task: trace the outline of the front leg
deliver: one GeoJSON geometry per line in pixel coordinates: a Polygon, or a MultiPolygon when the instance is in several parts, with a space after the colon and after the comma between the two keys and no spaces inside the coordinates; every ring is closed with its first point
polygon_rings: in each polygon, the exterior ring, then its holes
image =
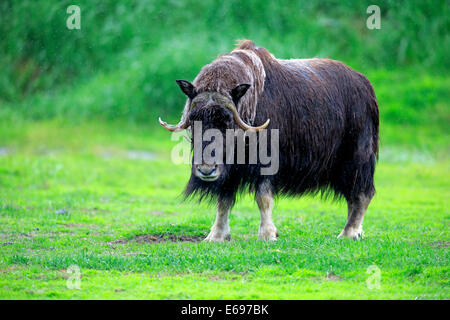
{"type": "Polygon", "coordinates": [[[231,239],[229,223],[228,218],[229,213],[234,203],[234,199],[224,199],[219,197],[217,207],[217,213],[215,222],[211,229],[210,233],[203,241],[210,242],[222,242],[226,240],[228,241],[231,239]]]}
{"type": "Polygon", "coordinates": [[[261,221],[258,234],[259,239],[262,240],[276,241],[278,234],[277,230],[272,220],[273,198],[273,194],[271,188],[270,182],[263,182],[258,188],[256,192],[256,200],[260,211],[261,217],[261,221]]]}

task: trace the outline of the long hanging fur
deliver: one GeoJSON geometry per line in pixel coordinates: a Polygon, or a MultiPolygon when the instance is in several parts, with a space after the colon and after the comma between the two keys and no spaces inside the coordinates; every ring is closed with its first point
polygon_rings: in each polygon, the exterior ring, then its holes
{"type": "MultiPolygon", "coordinates": [[[[256,47],[252,41],[245,40],[233,51],[220,57],[202,69],[194,81],[197,92],[216,91],[227,96],[236,85],[247,83],[252,85],[237,106],[241,117],[250,124],[260,125],[270,118],[270,126],[266,129],[279,129],[279,172],[272,176],[263,176],[259,174],[261,165],[226,165],[226,172],[215,182],[204,182],[192,174],[185,191],[186,196],[198,195],[200,199],[231,198],[247,188],[254,191],[265,179],[270,181],[275,195],[297,195],[320,192],[328,194],[333,190],[336,197],[345,197],[348,201],[362,194],[372,194],[376,191],[372,182],[378,153],[379,127],[379,112],[374,90],[366,77],[340,62],[328,59],[305,59],[285,60],[277,59],[262,47],[256,47]]],[[[214,108],[189,111],[189,100],[182,116],[203,120],[205,128],[215,126],[211,119],[221,119],[224,124],[232,122],[231,114],[223,108],[214,108]]]]}

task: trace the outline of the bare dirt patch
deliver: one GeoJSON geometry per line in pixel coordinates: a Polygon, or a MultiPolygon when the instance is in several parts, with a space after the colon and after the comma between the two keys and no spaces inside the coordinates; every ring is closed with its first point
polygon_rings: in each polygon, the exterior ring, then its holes
{"type": "Polygon", "coordinates": [[[141,244],[148,243],[153,243],[176,242],[191,242],[195,243],[203,241],[203,236],[189,236],[169,234],[160,234],[158,235],[139,235],[133,238],[127,239],[119,239],[107,242],[110,244],[124,244],[136,242],[141,244]]]}
{"type": "Polygon", "coordinates": [[[448,241],[436,241],[438,242],[434,242],[430,243],[431,246],[439,248],[448,248],[450,246],[450,242],[448,241]]]}
{"type": "Polygon", "coordinates": [[[341,279],[341,277],[340,276],[335,274],[331,271],[332,272],[327,272],[326,279],[329,281],[340,281],[341,279]]]}

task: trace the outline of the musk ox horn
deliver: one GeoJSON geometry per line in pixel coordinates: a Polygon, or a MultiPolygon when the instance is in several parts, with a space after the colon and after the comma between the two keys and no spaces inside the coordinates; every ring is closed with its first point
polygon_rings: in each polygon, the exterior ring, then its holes
{"type": "Polygon", "coordinates": [[[254,127],[247,124],[241,119],[239,114],[235,106],[235,105],[230,103],[225,105],[233,114],[234,118],[236,122],[243,130],[251,132],[258,132],[264,129],[269,125],[271,119],[267,119],[265,123],[260,126],[254,127]]]}
{"type": "Polygon", "coordinates": [[[188,128],[189,126],[190,125],[188,120],[186,120],[183,122],[181,122],[176,125],[172,125],[165,123],[167,122],[162,121],[160,117],[158,118],[159,122],[163,128],[164,127],[167,130],[173,132],[175,132],[183,130],[188,128]]]}
{"type": "MultiPolygon", "coordinates": [[[[266,128],[270,124],[270,119],[267,119],[265,123],[260,126],[254,127],[247,124],[242,120],[236,108],[235,104],[230,101],[229,103],[225,103],[224,106],[231,111],[237,124],[241,128],[245,131],[254,132],[258,132],[266,128]]],[[[190,124],[188,119],[182,120],[176,125],[170,125],[163,121],[159,117],[159,122],[165,129],[169,131],[174,132],[180,131],[189,128],[190,124]]]]}

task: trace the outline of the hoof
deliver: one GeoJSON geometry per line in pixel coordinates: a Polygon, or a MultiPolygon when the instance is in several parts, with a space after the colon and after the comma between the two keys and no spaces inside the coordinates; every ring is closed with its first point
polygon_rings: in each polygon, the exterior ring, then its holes
{"type": "Polygon", "coordinates": [[[339,239],[348,238],[346,239],[357,240],[361,240],[364,236],[364,231],[363,233],[362,229],[344,229],[338,236],[337,238],[339,239]]]}
{"type": "Polygon", "coordinates": [[[277,228],[276,230],[275,226],[268,226],[270,227],[260,228],[258,234],[258,239],[264,241],[277,241],[278,233],[277,228]]]}
{"type": "Polygon", "coordinates": [[[231,236],[230,234],[226,234],[216,233],[211,232],[203,241],[206,242],[220,242],[229,241],[231,240],[231,236]]]}

